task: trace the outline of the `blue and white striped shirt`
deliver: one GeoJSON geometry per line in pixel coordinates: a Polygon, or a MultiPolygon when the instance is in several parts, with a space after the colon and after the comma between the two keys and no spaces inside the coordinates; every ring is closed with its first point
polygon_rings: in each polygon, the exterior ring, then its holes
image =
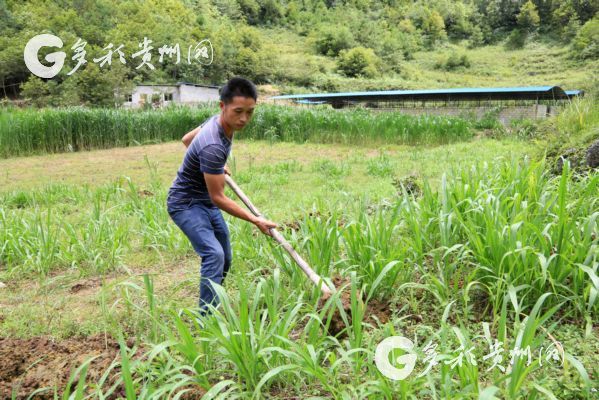
{"type": "Polygon", "coordinates": [[[193,200],[198,200],[207,206],[214,207],[209,195],[203,173],[216,174],[223,174],[225,165],[231,149],[232,143],[230,139],[226,137],[225,132],[219,121],[220,113],[211,117],[202,124],[200,130],[189,146],[168,194],[167,204],[170,206],[187,205],[193,200]]]}

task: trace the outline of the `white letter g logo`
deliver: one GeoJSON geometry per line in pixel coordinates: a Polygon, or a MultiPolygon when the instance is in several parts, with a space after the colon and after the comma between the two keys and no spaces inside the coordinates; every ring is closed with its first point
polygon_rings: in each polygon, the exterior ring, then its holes
{"type": "Polygon", "coordinates": [[[393,380],[404,380],[413,371],[417,357],[412,351],[414,344],[407,338],[399,336],[392,336],[385,339],[378,344],[375,353],[375,363],[380,372],[385,376],[393,380]],[[393,366],[389,360],[389,355],[395,349],[401,349],[409,353],[398,357],[394,360],[399,364],[403,364],[405,366],[400,369],[393,366]]]}
{"type": "Polygon", "coordinates": [[[30,39],[25,47],[24,54],[24,60],[29,70],[34,74],[42,78],[51,78],[57,75],[63,67],[66,56],[66,53],[62,52],[56,52],[46,55],[45,60],[54,64],[50,67],[41,64],[38,58],[38,52],[41,47],[55,47],[62,48],[63,44],[62,40],[58,37],[50,34],[41,34],[30,39]]]}

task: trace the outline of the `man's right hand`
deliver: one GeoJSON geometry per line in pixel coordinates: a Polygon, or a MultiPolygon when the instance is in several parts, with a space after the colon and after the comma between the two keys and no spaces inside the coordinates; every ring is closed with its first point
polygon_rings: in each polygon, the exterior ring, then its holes
{"type": "Polygon", "coordinates": [[[269,229],[272,228],[276,228],[278,225],[275,223],[261,217],[258,217],[254,222],[255,225],[265,234],[269,236],[272,236],[269,229]]]}

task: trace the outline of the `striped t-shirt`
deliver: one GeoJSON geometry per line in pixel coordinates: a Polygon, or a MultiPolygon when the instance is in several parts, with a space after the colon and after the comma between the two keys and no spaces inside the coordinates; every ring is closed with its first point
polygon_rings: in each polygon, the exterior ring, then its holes
{"type": "Polygon", "coordinates": [[[187,205],[193,200],[198,200],[207,206],[213,207],[206,184],[203,173],[216,174],[222,174],[233,143],[225,136],[225,132],[219,121],[220,113],[211,117],[202,124],[200,130],[189,145],[175,179],[169,191],[167,202],[169,206],[187,205]]]}

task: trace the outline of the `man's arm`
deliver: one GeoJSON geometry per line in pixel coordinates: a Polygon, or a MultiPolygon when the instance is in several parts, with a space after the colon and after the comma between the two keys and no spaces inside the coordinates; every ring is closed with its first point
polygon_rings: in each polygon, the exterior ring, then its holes
{"type": "Polygon", "coordinates": [[[198,127],[192,130],[183,136],[182,141],[186,148],[190,145],[194,137],[197,135],[201,128],[201,126],[198,127]]]}
{"type": "Polygon", "coordinates": [[[250,222],[254,224],[265,234],[270,235],[269,228],[276,228],[278,224],[260,217],[256,217],[248,211],[242,208],[234,201],[225,195],[224,191],[225,181],[225,174],[214,174],[204,173],[204,176],[210,197],[213,203],[219,208],[236,217],[250,222]]]}

